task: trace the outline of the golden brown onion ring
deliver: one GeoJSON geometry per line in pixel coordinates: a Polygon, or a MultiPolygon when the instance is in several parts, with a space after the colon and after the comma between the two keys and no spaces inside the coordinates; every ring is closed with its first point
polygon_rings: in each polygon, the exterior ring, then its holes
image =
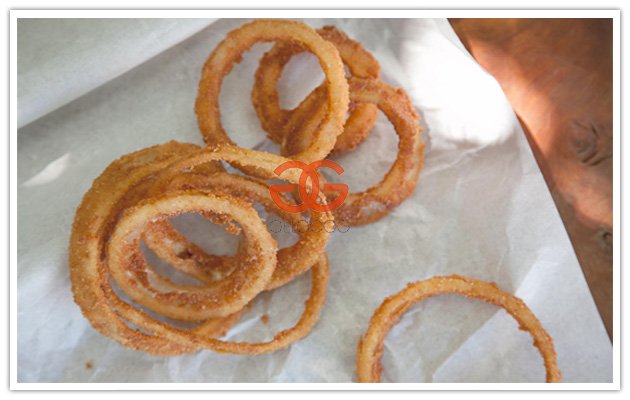
{"type": "MultiPolygon", "coordinates": [[[[310,211],[310,220],[304,220],[302,214],[284,211],[273,202],[269,192],[269,186],[265,183],[252,178],[226,173],[216,173],[211,175],[185,174],[176,176],[168,185],[167,190],[195,189],[210,189],[238,197],[250,202],[261,204],[267,212],[275,214],[293,227],[306,226],[301,230],[294,230],[298,236],[297,242],[291,246],[279,250],[277,256],[278,262],[271,280],[267,286],[266,291],[282,286],[308,270],[319,258],[324,251],[330,234],[324,227],[331,215],[310,211]]],[[[149,238],[147,244],[157,255],[173,264],[186,264],[185,271],[191,271],[193,276],[201,276],[202,281],[209,268],[204,267],[210,262],[220,265],[228,265],[233,262],[231,257],[208,255],[172,228],[156,225],[144,232],[149,238]],[[186,256],[183,260],[178,254],[186,256]]],[[[222,275],[212,271],[214,280],[222,278],[222,275]]]]}
{"type": "MultiPolygon", "coordinates": [[[[166,237],[167,232],[176,232],[168,221],[155,221],[148,223],[143,233],[143,238],[148,247],[157,253],[158,257],[169,263],[173,268],[202,282],[212,282],[217,281],[231,272],[237,261],[235,257],[216,257],[208,254],[180,234],[176,239],[173,235],[166,237]],[[158,246],[157,242],[163,243],[171,240],[170,247],[175,255],[159,251],[163,248],[158,246]]],[[[151,191],[154,185],[154,176],[149,175],[130,188],[123,196],[118,205],[120,209],[131,207],[144,199],[164,192],[151,191]]],[[[180,177],[212,174],[225,171],[220,162],[202,164],[180,177]]],[[[223,224],[227,221],[219,221],[219,216],[203,213],[204,217],[214,223],[223,224]]],[[[155,273],[149,267],[148,271],[152,274],[152,278],[160,281],[164,286],[168,286],[167,280],[155,273]]],[[[174,143],[153,147],[157,153],[163,151],[174,143]]],[[[201,149],[199,146],[189,145],[195,151],[201,149]]],[[[131,163],[135,156],[131,156],[130,163],[131,163]]]]}
{"type": "MultiPolygon", "coordinates": [[[[108,240],[123,209],[131,205],[124,201],[126,193],[141,185],[146,178],[153,181],[151,188],[161,183],[161,178],[168,182],[176,175],[203,169],[206,164],[222,160],[256,168],[262,174],[273,178],[273,168],[289,160],[281,157],[259,152],[229,147],[221,150],[206,149],[199,151],[197,146],[171,142],[165,145],[156,146],[125,156],[111,164],[95,181],[92,187],[86,194],[76,214],[71,240],[70,257],[71,282],[75,300],[86,317],[99,332],[116,340],[126,347],[158,355],[170,355],[188,353],[203,348],[224,352],[244,354],[260,354],[284,348],[307,334],[316,322],[324,302],[328,275],[328,264],[326,256],[322,255],[312,270],[312,290],[302,317],[294,327],[278,333],[272,341],[261,343],[234,343],[213,339],[209,336],[225,330],[225,324],[231,324],[239,316],[229,315],[221,321],[211,320],[194,329],[177,328],[159,320],[119,298],[110,283],[107,261],[108,240]]],[[[288,180],[296,185],[299,180],[299,173],[288,173],[288,180]]]]}
{"type": "Polygon", "coordinates": [[[359,339],[356,362],[358,382],[380,382],[382,367],[380,363],[385,337],[393,326],[408,309],[415,304],[431,297],[442,294],[456,294],[480,300],[503,308],[518,322],[521,329],[529,332],[544,361],[547,382],[560,382],[561,374],[558,367],[552,338],[544,329],[536,317],[523,301],[500,289],[494,284],[456,275],[435,277],[408,285],[404,290],[387,298],[375,312],[370,321],[367,332],[359,339]]]}
{"type": "Polygon", "coordinates": [[[325,87],[328,95],[327,112],[314,136],[311,145],[291,157],[307,163],[325,158],[333,149],[338,135],[342,133],[349,102],[348,93],[348,86],[342,61],[335,46],[321,37],[316,31],[302,23],[284,20],[256,20],[228,33],[223,41],[219,43],[205,63],[202,72],[195,108],[199,126],[205,142],[210,145],[220,147],[234,144],[222,127],[219,106],[219,95],[223,79],[231,70],[234,64],[241,60],[242,53],[258,42],[278,41],[299,44],[315,55],[318,59],[325,75],[325,87]]]}
{"type": "Polygon", "coordinates": [[[108,244],[108,265],[110,274],[122,291],[137,303],[161,315],[178,320],[198,322],[217,317],[225,317],[240,310],[267,286],[275,270],[277,248],[276,243],[251,205],[242,199],[220,193],[191,190],[170,192],[162,196],[149,198],[126,210],[117,222],[108,244]],[[239,223],[246,240],[245,247],[246,253],[241,256],[233,271],[222,279],[211,282],[205,282],[204,286],[177,285],[164,291],[154,287],[150,282],[145,259],[140,247],[141,233],[148,221],[158,221],[186,213],[200,213],[208,211],[229,217],[239,223]]]}
{"type": "MultiPolygon", "coordinates": [[[[341,206],[333,211],[337,223],[343,226],[353,226],[369,224],[382,218],[405,200],[413,193],[424,162],[424,144],[422,140],[422,129],[419,123],[419,118],[405,92],[401,89],[395,89],[381,81],[353,78],[349,78],[351,99],[358,103],[371,103],[377,105],[393,125],[399,138],[397,158],[382,181],[363,192],[349,194],[341,206]]],[[[295,148],[299,148],[311,139],[303,135],[291,135],[284,143],[283,153],[293,153],[295,148]]],[[[329,199],[334,198],[335,193],[328,193],[329,199]]]]}
{"type": "MultiPolygon", "coordinates": [[[[84,315],[96,330],[104,335],[116,338],[116,331],[122,328],[131,330],[119,316],[108,300],[106,293],[115,296],[109,280],[109,275],[104,259],[104,249],[117,215],[130,201],[124,202],[124,195],[144,178],[150,176],[179,158],[193,153],[199,150],[199,146],[173,142],[151,147],[126,155],[111,163],[95,181],[90,189],[84,196],[75,216],[70,242],[69,260],[71,284],[75,302],[79,305],[84,315]]],[[[158,355],[173,355],[194,352],[199,348],[188,344],[181,345],[154,335],[137,333],[135,346],[121,344],[158,355]]]]}
{"type": "MultiPolygon", "coordinates": [[[[260,343],[242,342],[232,342],[209,338],[205,335],[198,334],[203,331],[180,329],[154,319],[142,311],[123,302],[117,304],[117,311],[127,320],[135,325],[152,332],[157,336],[182,344],[192,344],[204,349],[208,349],[223,353],[242,354],[249,354],[253,355],[269,353],[286,348],[291,344],[307,335],[314,326],[325,303],[326,295],[326,288],[329,276],[329,267],[327,255],[323,254],[320,259],[311,269],[311,290],[303,312],[298,322],[292,327],[278,332],[272,340],[260,343]]],[[[135,337],[139,332],[125,332],[125,337],[132,333],[135,337]]]]}
{"type": "MultiPolygon", "coordinates": [[[[284,68],[293,56],[304,51],[304,47],[296,44],[278,43],[263,56],[256,73],[256,79],[252,91],[252,101],[262,127],[267,133],[269,138],[280,144],[287,135],[304,135],[312,139],[315,130],[319,128],[323,116],[315,119],[311,110],[325,103],[327,96],[325,89],[311,92],[295,110],[285,110],[280,108],[277,84],[284,68]],[[305,126],[304,121],[309,121],[305,126]]],[[[352,75],[357,77],[378,79],[380,75],[380,66],[375,58],[358,42],[351,39],[344,33],[333,26],[326,26],[317,30],[321,37],[335,45],[343,61],[352,75]]],[[[333,152],[339,153],[353,150],[368,134],[376,120],[377,107],[370,103],[358,104],[350,103],[350,113],[342,133],[337,139],[333,152]]],[[[282,154],[291,158],[291,154],[282,154]]]]}

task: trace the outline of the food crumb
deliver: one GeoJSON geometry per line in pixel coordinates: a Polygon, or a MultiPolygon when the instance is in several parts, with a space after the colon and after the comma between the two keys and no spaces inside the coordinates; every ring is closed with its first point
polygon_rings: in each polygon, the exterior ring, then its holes
{"type": "Polygon", "coordinates": [[[269,316],[266,314],[262,314],[260,318],[263,324],[267,325],[269,322],[269,316]]]}
{"type": "Polygon", "coordinates": [[[92,361],[88,361],[89,362],[86,362],[85,367],[87,370],[88,368],[88,370],[93,368],[93,364],[92,361]]]}

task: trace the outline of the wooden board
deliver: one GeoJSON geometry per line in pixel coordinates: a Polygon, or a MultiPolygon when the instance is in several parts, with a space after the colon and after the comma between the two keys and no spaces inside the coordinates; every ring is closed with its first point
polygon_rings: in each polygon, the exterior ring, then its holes
{"type": "Polygon", "coordinates": [[[581,266],[609,335],[612,331],[612,69],[612,19],[451,19],[450,23],[466,47],[480,65],[498,80],[520,120],[565,225],[581,266]]]}

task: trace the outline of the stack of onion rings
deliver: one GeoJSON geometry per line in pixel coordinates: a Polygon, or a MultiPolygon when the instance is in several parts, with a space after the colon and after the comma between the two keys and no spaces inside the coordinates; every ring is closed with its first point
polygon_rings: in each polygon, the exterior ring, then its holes
{"type": "Polygon", "coordinates": [[[219,106],[219,95],[223,77],[229,73],[235,63],[241,60],[242,53],[256,43],[271,41],[283,41],[300,45],[312,52],[318,59],[326,77],[325,86],[327,92],[328,108],[313,138],[313,143],[307,148],[292,156],[292,158],[308,163],[325,158],[334,148],[337,137],[342,133],[349,102],[348,86],[342,61],[337,50],[333,44],[323,39],[316,31],[302,23],[282,20],[256,20],[228,33],[223,41],[218,44],[204,65],[195,106],[199,127],[206,143],[212,146],[221,146],[233,143],[222,127],[219,106]]]}
{"type": "MultiPolygon", "coordinates": [[[[76,214],[71,241],[70,258],[71,281],[75,299],[86,317],[99,332],[115,339],[127,347],[157,355],[171,355],[187,353],[202,349],[241,354],[258,354],[271,352],[285,347],[307,334],[316,322],[325,300],[328,266],[325,247],[328,236],[326,231],[304,234],[297,243],[278,255],[276,244],[250,202],[260,202],[270,208],[270,197],[264,198],[263,183],[246,178],[231,176],[219,171],[211,175],[198,175],[198,169],[207,170],[213,162],[224,161],[255,168],[272,177],[275,165],[288,161],[280,156],[227,146],[222,149],[201,149],[193,145],[171,142],[132,153],[114,162],[96,180],[85,196],[76,214]],[[232,269],[217,279],[204,263],[194,263],[183,268],[182,263],[172,263],[181,271],[201,278],[203,286],[178,285],[161,276],[148,264],[140,250],[139,243],[142,238],[153,235],[147,243],[159,255],[165,253],[188,260],[200,252],[168,229],[168,218],[186,212],[197,212],[216,222],[238,221],[245,240],[236,256],[211,267],[232,269]],[[226,342],[214,338],[224,334],[258,293],[281,286],[307,270],[312,270],[312,289],[302,317],[294,327],[280,332],[271,341],[262,343],[226,342]],[[185,329],[156,318],[151,313],[177,320],[200,323],[195,328],[185,329]],[[152,312],[137,307],[121,298],[114,289],[110,277],[125,295],[152,312]],[[291,263],[300,252],[307,261],[291,263]]],[[[328,213],[312,213],[311,221],[334,218],[328,213]]],[[[298,183],[298,174],[287,174],[287,182],[298,183]]],[[[282,218],[290,218],[273,209],[282,218]]]]}
{"type": "MultiPolygon", "coordinates": [[[[419,118],[405,92],[401,89],[394,89],[379,79],[380,67],[374,57],[359,43],[349,38],[336,28],[327,26],[317,31],[322,37],[334,44],[351,75],[348,79],[351,111],[341,134],[337,139],[333,153],[352,151],[366,138],[375,121],[377,108],[383,111],[393,125],[399,137],[398,156],[385,178],[379,183],[362,193],[351,193],[334,213],[338,224],[348,226],[366,225],[384,217],[413,193],[424,161],[424,146],[419,118]]],[[[304,51],[304,47],[297,44],[278,43],[262,57],[256,76],[256,80],[252,93],[253,104],[262,125],[271,139],[281,144],[281,154],[302,161],[301,154],[316,145],[318,132],[328,113],[330,105],[324,101],[328,96],[327,85],[321,85],[313,91],[293,110],[280,109],[276,86],[284,67],[294,55],[304,51]]]]}
{"type": "MultiPolygon", "coordinates": [[[[400,89],[395,89],[380,80],[349,78],[351,100],[360,105],[369,104],[376,105],[387,117],[394,127],[399,139],[397,158],[382,181],[363,192],[349,194],[341,206],[333,211],[337,222],[346,226],[364,225],[377,221],[385,216],[410,196],[414,190],[424,163],[424,145],[422,139],[418,116],[405,92],[400,89]]],[[[305,135],[297,135],[287,138],[283,143],[283,149],[289,149],[285,152],[291,153],[304,142],[305,135]]],[[[328,193],[330,203],[334,193],[328,193]]]]}
{"type": "MultiPolygon", "coordinates": [[[[330,25],[316,31],[302,23],[282,20],[256,20],[228,33],[204,64],[195,106],[199,127],[208,148],[173,141],[131,153],[113,162],[94,182],[75,214],[70,246],[70,275],[75,301],[96,330],[129,348],[163,356],[189,353],[204,349],[237,354],[264,354],[284,348],[308,334],[316,322],[325,302],[329,268],[325,247],[330,235],[327,229],[312,229],[336,221],[346,225],[364,225],[381,219],[413,193],[425,159],[419,117],[405,92],[380,81],[380,64],[361,44],[330,25]],[[383,180],[363,193],[350,193],[332,213],[327,206],[338,202],[333,193],[312,188],[318,180],[328,187],[321,175],[310,176],[310,192],[317,200],[307,216],[279,208],[273,200],[278,195],[287,204],[293,200],[271,190],[265,180],[277,179],[277,167],[293,162],[314,165],[332,153],[351,152],[366,138],[374,124],[378,108],[387,116],[399,137],[398,157],[383,180]],[[253,44],[268,41],[278,42],[261,60],[252,94],[253,105],[268,137],[281,145],[281,156],[236,147],[220,124],[219,95],[223,78],[253,44]],[[263,343],[231,342],[217,339],[225,335],[260,293],[282,286],[310,270],[311,291],[300,320],[292,327],[276,334],[272,340],[263,343]],[[280,109],[276,84],[290,58],[306,50],[316,55],[325,74],[325,82],[310,93],[293,111],[280,109]],[[195,213],[235,234],[242,234],[235,256],[210,255],[171,226],[169,218],[185,213],[195,213]],[[252,204],[256,203],[293,226],[302,222],[307,225],[294,245],[280,250],[252,204]],[[200,285],[182,285],[162,275],[147,261],[141,249],[141,242],[176,270],[200,281],[200,285]],[[255,178],[227,173],[221,162],[228,163],[255,178]],[[344,63],[351,76],[345,76],[344,63]]],[[[357,365],[359,381],[379,381],[380,373],[379,359],[386,333],[411,304],[441,293],[458,293],[505,307],[533,337],[545,361],[548,382],[560,380],[552,340],[523,302],[490,284],[452,275],[419,282],[386,300],[375,314],[358,348],[357,365]]],[[[280,177],[292,185],[304,186],[303,175],[288,167],[280,177]]]]}
{"type": "MultiPolygon", "coordinates": [[[[252,92],[252,102],[263,128],[268,133],[268,137],[277,143],[282,143],[285,138],[292,136],[304,136],[310,140],[321,123],[321,119],[312,117],[314,107],[326,106],[325,100],[328,95],[324,85],[312,92],[293,110],[284,110],[280,108],[279,97],[276,86],[284,68],[292,57],[304,51],[304,47],[294,44],[278,43],[264,55],[260,62],[252,92]]],[[[316,31],[325,39],[335,45],[341,58],[352,76],[368,79],[380,79],[380,66],[374,57],[358,42],[353,40],[333,26],[326,26],[316,31]]],[[[357,105],[350,99],[350,114],[341,133],[337,140],[332,153],[339,153],[353,150],[369,133],[376,119],[377,107],[369,103],[357,105]]],[[[283,155],[293,158],[293,156],[283,151],[283,155]]],[[[296,153],[303,150],[301,147],[296,153]]]]}

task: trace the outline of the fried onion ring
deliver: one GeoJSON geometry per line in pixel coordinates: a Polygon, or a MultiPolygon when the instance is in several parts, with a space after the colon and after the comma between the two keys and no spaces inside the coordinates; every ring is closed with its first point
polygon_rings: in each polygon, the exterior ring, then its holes
{"type": "Polygon", "coordinates": [[[267,286],[276,267],[276,243],[251,205],[243,200],[236,197],[217,193],[193,190],[189,191],[177,191],[144,200],[134,207],[127,209],[118,221],[108,243],[108,262],[109,272],[120,288],[137,303],[161,315],[178,320],[198,322],[217,317],[225,317],[240,310],[267,286]],[[233,271],[222,279],[212,282],[205,282],[205,286],[177,285],[167,291],[159,290],[151,285],[145,259],[140,246],[141,233],[147,221],[157,221],[185,213],[209,211],[231,217],[239,223],[247,242],[245,247],[248,255],[239,257],[239,261],[233,271]]]}
{"type": "MultiPolygon", "coordinates": [[[[393,125],[399,138],[397,158],[382,181],[363,192],[349,194],[341,206],[333,211],[336,221],[341,225],[350,226],[365,225],[376,221],[384,217],[411,195],[414,190],[424,163],[424,144],[422,138],[422,129],[419,123],[419,118],[405,92],[401,89],[395,89],[381,81],[353,78],[349,78],[351,99],[358,103],[371,103],[377,105],[393,125]]],[[[288,148],[284,152],[291,153],[309,139],[303,135],[292,135],[282,144],[288,148]]],[[[331,203],[335,193],[327,193],[331,203]]]]}
{"type": "MultiPolygon", "coordinates": [[[[265,183],[252,178],[225,173],[216,173],[211,175],[188,174],[176,176],[170,183],[167,190],[192,189],[210,189],[226,193],[253,202],[261,204],[267,212],[275,214],[293,227],[300,226],[300,223],[306,223],[301,214],[287,212],[278,207],[273,201],[269,193],[269,186],[265,183]]],[[[297,231],[298,241],[291,246],[278,250],[276,270],[265,290],[269,290],[282,286],[308,270],[319,258],[327,243],[330,233],[321,227],[331,220],[329,214],[311,211],[310,218],[305,229],[297,231]]],[[[172,228],[154,225],[144,232],[150,239],[146,245],[162,258],[174,264],[178,263],[186,265],[185,270],[204,278],[208,270],[205,266],[211,263],[218,265],[230,265],[232,257],[209,255],[172,228]],[[178,254],[186,255],[184,260],[178,254]]],[[[213,280],[223,278],[218,272],[213,272],[213,280]]]]}
{"type": "MultiPolygon", "coordinates": [[[[73,294],[84,315],[99,332],[116,340],[126,347],[157,355],[172,355],[194,352],[201,348],[237,354],[262,354],[284,348],[309,333],[316,322],[324,303],[328,278],[328,260],[323,252],[312,269],[312,289],[302,316],[294,327],[280,332],[271,341],[260,343],[239,343],[222,341],[213,338],[223,334],[239,317],[242,309],[220,318],[212,318],[191,329],[179,328],[158,319],[120,298],[110,283],[111,267],[129,261],[139,269],[146,268],[146,263],[140,262],[133,255],[129,239],[143,235],[139,226],[142,221],[148,222],[156,216],[176,213],[191,206],[191,197],[194,197],[195,210],[215,205],[214,200],[228,198],[224,193],[168,192],[161,197],[146,199],[135,205],[129,201],[138,195],[128,195],[138,188],[146,188],[146,179],[151,181],[150,190],[164,182],[160,178],[206,169],[208,164],[222,160],[257,168],[264,174],[271,175],[275,166],[288,160],[278,156],[229,147],[221,150],[211,149],[198,150],[197,146],[171,142],[164,145],[151,147],[123,157],[110,165],[96,180],[84,197],[75,217],[70,247],[70,269],[73,294]]],[[[222,203],[224,207],[232,207],[247,218],[259,220],[259,216],[244,211],[252,206],[230,200],[222,203]]],[[[299,175],[290,173],[289,181],[297,184],[299,175]]]]}
{"type": "Polygon", "coordinates": [[[519,324],[520,329],[528,331],[533,338],[534,345],[540,353],[544,361],[547,382],[561,382],[561,374],[558,367],[552,338],[544,329],[539,321],[523,301],[500,289],[494,284],[456,275],[434,277],[408,285],[404,290],[387,298],[375,312],[370,321],[367,332],[359,339],[356,362],[358,382],[380,382],[382,367],[380,362],[385,338],[393,326],[408,309],[415,304],[431,297],[442,294],[456,294],[479,300],[504,308],[519,324]]]}
{"type": "MultiPolygon", "coordinates": [[[[327,94],[325,90],[313,91],[293,110],[280,109],[277,83],[284,68],[293,56],[304,51],[304,47],[296,44],[278,43],[263,56],[257,69],[255,83],[252,90],[252,102],[262,126],[270,139],[281,144],[287,135],[304,135],[310,138],[314,136],[314,132],[320,125],[322,117],[314,118],[311,110],[326,102],[327,94]]],[[[326,26],[317,30],[321,37],[335,45],[342,60],[352,75],[361,78],[380,79],[380,66],[375,58],[358,42],[351,39],[344,33],[333,26],[326,26]]],[[[374,124],[377,114],[376,105],[366,103],[358,105],[350,102],[350,114],[346,122],[342,133],[337,139],[333,153],[352,151],[368,134],[374,124]]],[[[290,158],[292,154],[282,154],[290,158]]]]}
{"type": "Polygon", "coordinates": [[[223,79],[231,70],[234,64],[241,60],[242,53],[258,42],[280,41],[301,45],[316,56],[325,75],[325,86],[328,96],[326,114],[314,135],[312,144],[307,148],[292,156],[292,158],[308,163],[325,158],[334,147],[338,135],[342,133],[349,102],[348,88],[343,63],[335,46],[321,37],[317,32],[305,24],[293,21],[279,20],[256,20],[228,33],[222,42],[218,44],[203,66],[195,107],[199,127],[205,142],[209,145],[219,147],[234,144],[222,127],[219,106],[219,95],[223,79]]]}

